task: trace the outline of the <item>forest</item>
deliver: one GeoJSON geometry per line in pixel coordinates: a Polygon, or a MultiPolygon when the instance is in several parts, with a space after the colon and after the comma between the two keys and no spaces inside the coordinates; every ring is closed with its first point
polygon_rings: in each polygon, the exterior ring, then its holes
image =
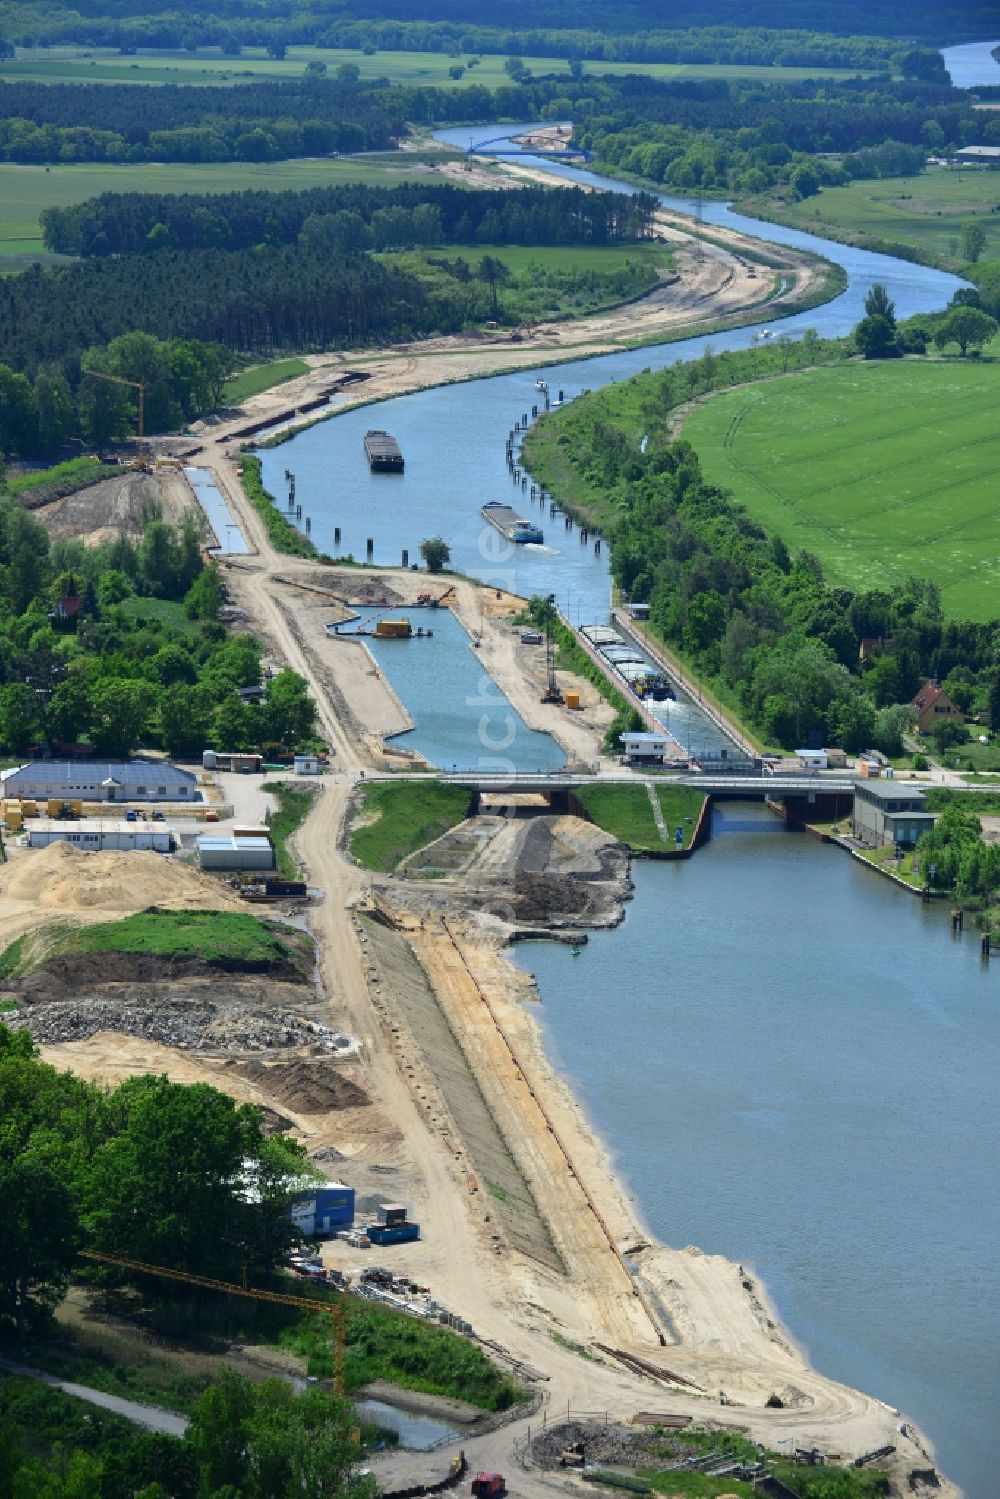
{"type": "MultiPolygon", "coordinates": [[[[205,344],[247,355],[352,345],[454,331],[483,318],[482,300],[464,259],[440,260],[433,275],[424,276],[366,253],[369,248],[401,249],[453,240],[457,242],[608,245],[631,242],[647,234],[653,199],[575,190],[466,191],[459,188],[402,186],[389,190],[350,186],[280,194],[250,193],[221,196],[111,195],[45,217],[52,243],[91,254],[88,260],[47,269],[35,267],[0,282],[0,342],[8,367],[35,383],[41,378],[63,382],[80,405],[80,367],[101,367],[86,351],[138,331],[176,348],[175,371],[161,379],[161,399],[150,408],[151,431],[169,427],[171,412],[192,415],[204,406],[182,350],[189,346],[224,376],[228,356],[204,351],[205,344]],[[178,248],[223,243],[242,248],[178,248]]],[[[85,429],[99,442],[116,435],[100,417],[112,397],[84,381],[85,429]]],[[[30,432],[30,415],[14,425],[30,432]]]]}
{"type": "Polygon", "coordinates": [[[45,457],[61,450],[69,438],[78,438],[96,449],[120,441],[136,428],[136,399],[123,381],[146,384],[144,396],[145,431],[150,434],[176,429],[219,406],[232,361],[228,351],[218,345],[183,339],[156,340],[137,332],[115,338],[105,347],[90,347],[62,364],[51,363],[37,369],[32,378],[0,363],[0,463],[3,455],[30,458],[45,457]]]}
{"type": "Polygon", "coordinates": [[[565,55],[580,45],[574,40],[558,53],[560,34],[578,37],[616,37],[656,36],[664,47],[677,44],[669,32],[725,28],[750,39],[745,45],[761,46],[761,29],[795,28],[820,35],[828,48],[830,32],[841,38],[919,37],[937,44],[991,35],[996,12],[989,0],[954,0],[945,8],[936,0],[845,0],[833,9],[821,0],[798,0],[792,9],[782,0],[756,0],[749,29],[745,0],[626,0],[620,5],[594,0],[587,7],[587,30],[581,33],[579,5],[571,0],[551,0],[540,26],[538,8],[524,0],[510,0],[499,28],[495,8],[480,0],[358,0],[345,6],[341,0],[314,0],[310,5],[263,0],[251,11],[238,0],[214,0],[195,26],[189,14],[160,0],[131,0],[125,7],[114,0],[76,0],[72,6],[53,0],[0,0],[0,34],[11,44],[30,45],[37,39],[108,46],[184,47],[223,46],[354,45],[330,39],[345,34],[369,38],[362,45],[403,47],[415,50],[522,50],[525,33],[545,43],[536,55],[565,55]],[[487,48],[483,35],[500,43],[487,48]]]}
{"type": "Polygon", "coordinates": [[[642,74],[591,76],[578,67],[575,75],[534,78],[511,59],[511,83],[495,90],[474,84],[460,90],[309,77],[292,81],[263,80],[234,86],[200,86],[9,82],[0,87],[0,160],[33,163],[64,161],[273,161],[301,156],[386,149],[407,133],[407,124],[573,117],[579,144],[591,146],[613,164],[614,137],[633,132],[628,144],[641,144],[647,123],[657,145],[666,126],[693,134],[710,132],[732,154],[744,154],[759,143],[739,132],[765,132],[766,165],[781,165],[780,152],[855,152],[892,140],[916,146],[989,142],[997,127],[989,115],[976,111],[967,92],[950,88],[938,52],[910,48],[913,76],[899,80],[854,78],[766,82],[746,79],[654,79],[642,74]]]}
{"type": "Polygon", "coordinates": [[[264,160],[390,148],[405,131],[404,99],[397,94],[317,76],[291,81],[264,80],[244,83],[239,88],[165,85],[141,89],[128,84],[71,84],[10,81],[0,86],[0,159],[21,162],[71,161],[264,160]]]}
{"type": "Polygon", "coordinates": [[[41,217],[46,248],[68,255],[86,256],[213,248],[239,250],[260,245],[286,245],[325,234],[340,254],[447,244],[587,245],[602,246],[643,239],[650,233],[656,201],[650,194],[594,193],[573,186],[556,193],[545,187],[473,191],[458,186],[405,184],[390,188],[348,184],[302,191],[213,194],[107,194],[67,208],[44,210],[41,217]]]}
{"type": "Polygon", "coordinates": [[[191,758],[213,743],[218,749],[269,749],[271,755],[313,743],[314,709],[302,679],[288,670],[271,679],[261,704],[245,705],[237,689],[261,684],[262,647],[251,635],[229,635],[218,619],[223,590],[216,566],[204,564],[200,531],[193,519],[176,531],[151,511],[139,546],[124,537],[90,548],[75,540],[50,543],[46,532],[19,503],[0,494],[0,748],[4,754],[22,757],[36,747],[88,743],[99,754],[122,758],[140,747],[162,748],[171,756],[191,758]],[[59,599],[79,599],[71,618],[60,621],[55,612],[59,599]]]}

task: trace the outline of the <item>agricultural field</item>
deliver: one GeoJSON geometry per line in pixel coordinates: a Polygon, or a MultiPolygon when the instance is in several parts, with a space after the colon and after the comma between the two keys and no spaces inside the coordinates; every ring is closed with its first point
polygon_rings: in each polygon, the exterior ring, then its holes
{"type": "Polygon", "coordinates": [[[916,575],[935,580],[948,617],[984,620],[997,616],[1000,581],[1000,513],[996,501],[996,476],[1000,462],[1000,432],[994,419],[1000,399],[1000,364],[971,360],[908,361],[885,363],[855,362],[721,394],[694,411],[682,430],[699,455],[706,478],[730,492],[768,531],[780,536],[793,552],[803,547],[821,557],[829,581],[857,589],[883,587],[916,575]]]}
{"type": "Polygon", "coordinates": [[[981,167],[932,167],[919,176],[856,181],[847,186],[823,189],[818,196],[768,209],[772,217],[799,228],[863,246],[870,240],[910,245],[946,266],[959,265],[958,242],[962,224],[974,218],[988,236],[982,259],[1000,258],[1000,173],[981,167]]]}
{"type": "MultiPolygon", "coordinates": [[[[493,89],[511,83],[504,69],[505,56],[485,53],[474,67],[468,68],[469,57],[442,53],[382,50],[368,57],[356,49],[325,49],[292,46],[281,60],[270,58],[263,49],[246,48],[240,58],[226,57],[212,50],[196,53],[166,51],[123,57],[117,50],[53,48],[0,61],[0,79],[52,82],[134,82],[138,84],[234,84],[264,78],[293,78],[301,76],[309,62],[323,62],[331,75],[343,62],[358,66],[362,79],[386,77],[394,84],[467,88],[474,84],[493,89]],[[459,65],[466,69],[458,80],[450,77],[449,69],[459,65]]],[[[856,77],[855,70],[720,64],[629,63],[594,61],[586,67],[593,75],[641,73],[657,78],[748,78],[766,81],[790,81],[813,77],[856,77]]],[[[567,60],[553,57],[523,57],[523,62],[536,75],[570,75],[567,60]]]]}
{"type": "Polygon", "coordinates": [[[39,214],[46,207],[64,207],[107,192],[157,192],[196,193],[252,190],[283,191],[352,183],[392,186],[415,180],[427,180],[426,168],[401,156],[371,158],[310,158],[269,163],[127,164],[86,163],[46,166],[0,164],[0,274],[18,271],[35,262],[54,264],[66,259],[43,251],[39,214]]]}

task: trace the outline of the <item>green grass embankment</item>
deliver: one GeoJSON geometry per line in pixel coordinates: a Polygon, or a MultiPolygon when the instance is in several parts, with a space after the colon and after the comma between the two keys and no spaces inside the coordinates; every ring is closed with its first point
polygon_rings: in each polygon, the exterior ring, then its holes
{"type": "Polygon", "coordinates": [[[779,336],[750,350],[721,352],[676,369],[646,371],[630,379],[584,395],[544,416],[528,433],[523,444],[524,465],[536,480],[554,495],[564,510],[593,527],[611,528],[618,516],[618,506],[600,464],[600,444],[594,440],[600,430],[611,426],[638,455],[643,437],[677,421],[692,401],[703,401],[731,388],[771,381],[782,374],[845,361],[854,351],[849,340],[812,339],[783,342],[779,336]],[[595,452],[594,459],[580,457],[595,452]]]}
{"type": "Polygon", "coordinates": [[[106,479],[122,475],[123,471],[119,465],[101,463],[98,459],[84,456],[66,461],[45,469],[8,475],[0,481],[0,494],[17,499],[29,509],[36,498],[40,504],[46,496],[44,492],[56,488],[61,495],[67,495],[106,479]]]}
{"type": "Polygon", "coordinates": [[[690,849],[706,797],[694,788],[671,784],[655,785],[654,792],[659,801],[667,831],[667,840],[661,838],[645,785],[627,786],[595,784],[578,788],[574,794],[595,824],[637,852],[659,853],[690,849]],[[682,845],[675,844],[674,837],[676,827],[682,827],[684,835],[682,845]]]}
{"type": "Polygon", "coordinates": [[[267,390],[309,373],[309,367],[302,359],[290,358],[255,366],[239,373],[227,380],[224,389],[225,403],[235,405],[267,390]]]}
{"type": "Polygon", "coordinates": [[[291,964],[304,975],[310,973],[314,959],[311,938],[293,929],[237,912],[218,912],[191,910],[169,911],[153,907],[118,921],[77,928],[62,924],[20,937],[0,955],[0,978],[22,976],[55,956],[113,953],[149,954],[164,958],[195,958],[209,964],[291,964]]]}
{"type": "Polygon", "coordinates": [[[360,788],[358,819],[350,834],[349,845],[351,854],[363,867],[380,872],[393,872],[406,857],[440,837],[469,816],[470,800],[468,791],[435,781],[423,783],[371,783],[360,788]]]}
{"type": "Polygon", "coordinates": [[[268,825],[275,851],[277,869],[280,876],[285,879],[293,880],[299,878],[299,867],[288,846],[288,841],[298,829],[308,815],[315,792],[298,789],[280,782],[264,782],[261,789],[270,793],[277,803],[277,809],[270,813],[268,825]]]}
{"type": "Polygon", "coordinates": [[[251,503],[264,522],[270,540],[277,551],[290,555],[313,558],[318,556],[317,549],[309,539],[304,536],[278,511],[273,497],[263,485],[261,460],[251,454],[241,453],[238,460],[239,471],[244,490],[251,503]]]}

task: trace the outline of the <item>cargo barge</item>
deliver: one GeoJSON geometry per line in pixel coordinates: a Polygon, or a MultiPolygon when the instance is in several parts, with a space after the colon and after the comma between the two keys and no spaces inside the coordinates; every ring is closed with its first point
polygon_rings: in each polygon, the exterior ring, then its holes
{"type": "Polygon", "coordinates": [[[641,699],[649,698],[660,701],[674,698],[675,694],[665,674],[635,647],[609,626],[585,626],[580,632],[613,673],[617,676],[641,699]]]}
{"type": "Polygon", "coordinates": [[[481,513],[483,517],[513,543],[542,543],[544,539],[543,530],[533,522],[525,518],[507,505],[497,502],[490,502],[482,507],[481,513]]]}
{"type": "Polygon", "coordinates": [[[364,439],[364,449],[372,473],[402,473],[404,469],[404,459],[396,439],[382,429],[376,429],[366,432],[364,439]]]}

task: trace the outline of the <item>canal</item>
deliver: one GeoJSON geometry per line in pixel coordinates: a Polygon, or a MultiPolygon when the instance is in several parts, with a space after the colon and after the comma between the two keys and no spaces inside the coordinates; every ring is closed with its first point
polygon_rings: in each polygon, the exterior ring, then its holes
{"type": "MultiPolygon", "coordinates": [[[[553,945],[521,949],[521,960],[538,974],[548,1042],[619,1161],[655,1234],[675,1245],[691,1242],[754,1265],[818,1368],[878,1395],[916,1419],[936,1442],[939,1462],[972,1499],[992,1499],[997,1491],[992,1455],[1000,1334],[1000,1300],[992,1270],[1000,1212],[994,1168],[1000,1136],[995,1083],[1000,1044],[996,970],[982,969],[973,938],[953,944],[940,914],[804,835],[789,834],[759,808],[729,808],[717,819],[712,843],[689,863],[635,865],[636,897],[620,930],[593,934],[582,960],[553,945]],[[626,951],[630,984],[620,983],[626,951]]],[[[333,526],[342,527],[342,550],[361,556],[372,537],[377,561],[395,563],[429,534],[445,536],[458,569],[523,594],[552,593],[573,623],[606,618],[609,595],[607,562],[573,532],[546,529],[545,544],[497,561],[479,511],[488,499],[523,505],[507,474],[504,449],[508,429],[538,399],[534,371],[417,393],[324,422],[263,456],[265,484],[279,496],[289,467],[319,546],[332,549],[333,526]],[[375,424],[397,436],[408,461],[405,476],[372,478],[363,459],[362,437],[375,424]]],[[[960,282],[947,274],[745,218],[723,204],[703,204],[703,219],[822,254],[848,271],[847,291],[826,305],[782,322],[782,332],[842,336],[858,321],[869,286],[883,281],[901,317],[944,307],[960,282]]],[[[546,368],[545,379],[567,396],[714,349],[750,347],[753,327],[546,368]]],[[[966,86],[993,80],[992,42],[944,53],[966,86]]],[[[622,184],[554,163],[539,163],[557,175],[621,190],[622,184]]],[[[471,717],[462,692],[437,700],[441,713],[471,717]]],[[[467,145],[470,133],[450,129],[439,138],[467,145]]],[[[667,205],[692,213],[694,204],[666,198],[667,205]]]]}
{"type": "Polygon", "coordinates": [[[1000,1306],[994,1275],[1000,1208],[996,1179],[1000,1134],[996,1081],[1000,1065],[1000,972],[982,963],[975,933],[953,941],[945,909],[928,906],[806,834],[790,833],[758,804],[727,803],[715,815],[711,841],[689,863],[635,862],[635,895],[620,929],[592,933],[581,958],[556,943],[521,944],[516,961],[537,976],[547,1050],[613,1151],[652,1232],[672,1246],[692,1244],[756,1268],[793,1335],[821,1371],[894,1404],[930,1434],[941,1468],[974,1499],[996,1496],[995,1408],[1000,1372],[1000,1306]]]}

